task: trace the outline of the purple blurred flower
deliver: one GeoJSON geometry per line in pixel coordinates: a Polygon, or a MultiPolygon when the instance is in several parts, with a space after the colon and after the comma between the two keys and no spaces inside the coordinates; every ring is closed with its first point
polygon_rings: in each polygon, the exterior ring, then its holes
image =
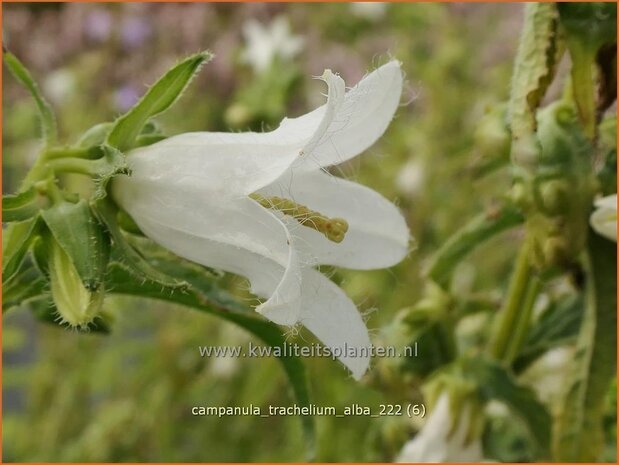
{"type": "Polygon", "coordinates": [[[112,18],[109,12],[101,9],[96,9],[89,13],[84,24],[85,32],[86,36],[93,41],[102,42],[106,41],[110,37],[112,26],[112,18]]]}
{"type": "Polygon", "coordinates": [[[125,48],[130,49],[134,49],[140,47],[150,36],[152,31],[151,26],[144,18],[136,16],[124,18],[121,29],[121,41],[125,48]]]}
{"type": "Polygon", "coordinates": [[[136,87],[130,84],[126,84],[119,88],[115,93],[114,97],[114,101],[116,109],[123,113],[129,110],[140,98],[141,94],[136,87]]]}

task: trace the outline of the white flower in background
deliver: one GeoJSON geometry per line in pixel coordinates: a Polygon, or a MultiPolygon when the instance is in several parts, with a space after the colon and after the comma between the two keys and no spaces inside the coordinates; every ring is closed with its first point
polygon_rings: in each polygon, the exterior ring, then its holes
{"type": "Polygon", "coordinates": [[[452,418],[449,397],[445,392],[439,398],[427,421],[419,433],[411,440],[405,444],[396,461],[400,463],[407,462],[416,463],[467,462],[479,462],[484,460],[480,438],[473,439],[466,443],[472,418],[471,406],[465,404],[457,419],[452,418]]]}
{"type": "Polygon", "coordinates": [[[593,229],[599,234],[607,238],[616,242],[617,240],[617,193],[597,200],[594,203],[596,209],[592,214],[590,218],[590,223],[593,229]]]}
{"type": "MultiPolygon", "coordinates": [[[[263,133],[185,133],[131,152],[128,157],[133,176],[115,178],[112,185],[112,196],[133,218],[148,237],[179,255],[195,262],[241,275],[249,279],[253,293],[267,300],[255,309],[275,323],[286,325],[303,324],[332,350],[368,347],[370,343],[366,327],[354,303],[331,281],[312,267],[322,264],[355,269],[377,269],[391,266],[402,260],[408,252],[409,232],[402,215],[393,204],[372,189],[331,175],[324,169],[351,159],[369,147],[384,133],[398,106],[402,88],[402,74],[399,62],[392,61],[371,73],[347,93],[342,78],[328,70],[321,76],[328,86],[327,104],[298,118],[284,119],[275,131],[263,133]]],[[[367,356],[354,356],[348,352],[338,356],[358,380],[370,364],[367,356]]]]}
{"type": "Polygon", "coordinates": [[[418,160],[409,160],[401,169],[396,178],[396,186],[401,193],[411,196],[418,194],[423,187],[425,179],[425,172],[423,163],[418,160]]]}
{"type": "Polygon", "coordinates": [[[284,16],[278,16],[268,25],[264,25],[253,19],[244,24],[242,31],[246,41],[246,45],[241,55],[241,60],[253,67],[256,72],[262,72],[268,69],[275,59],[289,60],[294,57],[303,49],[304,41],[302,37],[292,35],[288,19],[284,16]]]}
{"type": "Polygon", "coordinates": [[[562,397],[566,383],[569,381],[571,362],[574,357],[574,348],[565,346],[552,349],[548,351],[542,356],[537,359],[524,373],[523,378],[530,385],[534,387],[540,401],[557,409],[563,408],[562,397]]]}
{"type": "Polygon", "coordinates": [[[382,19],[385,15],[387,7],[387,3],[383,2],[351,2],[350,7],[353,14],[358,17],[370,20],[376,21],[382,19]]]}
{"type": "Polygon", "coordinates": [[[76,85],[76,79],[74,74],[70,71],[66,69],[61,69],[53,72],[48,75],[43,82],[43,90],[45,95],[49,97],[51,101],[57,104],[61,104],[75,91],[76,85]]]}

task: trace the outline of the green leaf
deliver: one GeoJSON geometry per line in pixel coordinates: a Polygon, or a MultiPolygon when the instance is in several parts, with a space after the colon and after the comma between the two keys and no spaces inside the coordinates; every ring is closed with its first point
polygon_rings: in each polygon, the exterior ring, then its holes
{"type": "MultiPolygon", "coordinates": [[[[595,129],[597,116],[596,87],[594,80],[594,68],[599,49],[604,45],[616,43],[617,27],[616,23],[617,11],[616,3],[572,3],[558,2],[557,7],[559,12],[561,24],[565,33],[567,45],[569,49],[572,63],[571,75],[573,95],[586,133],[592,141],[595,137],[595,129]]],[[[610,50],[616,61],[616,46],[610,50]]]]}
{"type": "Polygon", "coordinates": [[[113,240],[113,251],[117,258],[123,262],[132,272],[135,275],[143,279],[147,279],[158,283],[162,286],[177,288],[185,287],[186,283],[175,279],[158,270],[147,261],[127,240],[120,228],[118,222],[117,208],[108,198],[101,198],[93,202],[93,210],[98,217],[106,226],[113,240]]]}
{"type": "Polygon", "coordinates": [[[532,439],[541,453],[546,454],[549,446],[551,435],[551,417],[544,405],[539,402],[533,390],[519,384],[506,369],[494,361],[481,357],[463,360],[463,371],[474,380],[479,389],[482,396],[486,401],[493,400],[500,401],[509,407],[513,413],[521,418],[526,425],[532,439]]]}
{"type": "Polygon", "coordinates": [[[47,297],[49,293],[48,283],[42,274],[36,268],[32,263],[26,263],[11,279],[3,283],[2,292],[2,305],[3,313],[14,307],[20,306],[35,300],[47,297]]]}
{"type": "Polygon", "coordinates": [[[102,226],[92,212],[86,200],[82,200],[75,204],[64,202],[53,207],[43,212],[42,216],[44,220],[55,239],[69,257],[86,289],[93,291],[97,289],[103,281],[109,257],[110,247],[109,238],[102,226]]]}
{"type": "Polygon", "coordinates": [[[117,221],[119,226],[122,230],[134,235],[145,237],[143,233],[130,215],[120,208],[117,215],[117,221]]]}
{"type": "MultiPolygon", "coordinates": [[[[158,299],[190,307],[199,311],[220,317],[242,327],[272,347],[284,347],[286,340],[280,328],[274,324],[264,320],[254,313],[236,303],[232,303],[231,297],[213,283],[208,281],[202,276],[199,287],[193,285],[186,290],[182,292],[170,287],[162,287],[160,283],[152,281],[138,281],[126,267],[118,263],[111,263],[109,269],[107,288],[113,293],[158,299]]],[[[309,395],[305,368],[300,358],[288,355],[279,358],[288,377],[298,404],[302,406],[309,406],[309,395]]],[[[310,416],[301,416],[309,452],[313,454],[315,439],[315,432],[313,420],[310,416]]],[[[196,274],[193,269],[183,269],[182,265],[177,262],[174,269],[165,269],[183,279],[196,274]]]]}
{"type": "Polygon", "coordinates": [[[26,68],[11,52],[4,51],[4,61],[9,70],[15,77],[30,93],[36,104],[39,114],[42,131],[43,140],[46,146],[52,145],[57,140],[57,130],[55,116],[49,104],[43,97],[36,83],[26,68]]]}
{"type": "Polygon", "coordinates": [[[513,71],[509,106],[510,126],[512,134],[512,146],[511,153],[512,159],[517,165],[528,168],[535,164],[540,151],[539,143],[535,135],[536,125],[536,111],[544,95],[554,76],[563,49],[558,40],[558,12],[555,3],[527,3],[525,7],[525,23],[521,36],[513,71]]]}
{"type": "Polygon", "coordinates": [[[11,279],[18,270],[40,229],[39,218],[37,217],[26,221],[12,224],[7,229],[3,236],[3,260],[2,277],[3,283],[11,279]]]}
{"type": "Polygon", "coordinates": [[[35,188],[32,187],[27,190],[15,195],[7,195],[2,197],[2,218],[3,222],[10,222],[23,221],[31,218],[37,214],[41,209],[46,208],[49,204],[49,199],[43,195],[35,188]]]}
{"type": "Polygon", "coordinates": [[[577,348],[572,364],[571,382],[556,424],[556,429],[553,447],[554,457],[557,461],[570,462],[592,462],[599,459],[603,448],[603,434],[602,423],[605,395],[616,371],[617,325],[617,276],[616,243],[607,240],[590,231],[588,246],[588,259],[585,264],[586,276],[586,305],[584,317],[578,338],[577,348]]]}
{"type": "Polygon", "coordinates": [[[207,52],[201,52],[187,58],[172,68],[152,86],[143,98],[130,110],[116,121],[107,139],[107,144],[123,152],[133,147],[137,136],[150,118],[165,111],[176,102],[202,65],[211,58],[211,54],[207,52]]]}
{"type": "Polygon", "coordinates": [[[437,252],[433,257],[426,273],[430,278],[442,286],[446,288],[457,264],[477,246],[492,237],[523,222],[523,218],[520,212],[514,207],[510,205],[505,205],[499,211],[487,212],[477,216],[452,236],[437,252]]]}
{"type": "Polygon", "coordinates": [[[139,135],[136,139],[134,146],[135,148],[148,146],[166,139],[167,137],[163,135],[157,134],[148,134],[144,135],[139,135]]]}
{"type": "Polygon", "coordinates": [[[516,373],[521,373],[537,359],[551,349],[569,344],[575,341],[582,319],[584,308],[584,301],[580,295],[572,295],[559,302],[553,302],[544,312],[539,319],[531,329],[523,346],[513,366],[516,373]]]}
{"type": "Polygon", "coordinates": [[[583,43],[585,47],[595,53],[604,44],[616,42],[617,32],[617,4],[613,2],[594,2],[588,3],[578,2],[574,3],[564,2],[558,2],[557,6],[559,13],[561,24],[567,34],[568,42],[574,41],[578,41],[583,43]]]}
{"type": "Polygon", "coordinates": [[[80,147],[85,148],[102,145],[105,141],[113,127],[113,123],[107,122],[105,123],[100,123],[93,126],[86,131],[82,135],[77,142],[76,146],[80,147]]]}

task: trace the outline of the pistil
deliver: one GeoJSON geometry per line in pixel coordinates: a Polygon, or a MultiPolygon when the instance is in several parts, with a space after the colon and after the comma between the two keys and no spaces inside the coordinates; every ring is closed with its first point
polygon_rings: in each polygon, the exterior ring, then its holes
{"type": "Polygon", "coordinates": [[[338,243],[342,242],[348,229],[348,225],[347,221],[341,218],[337,217],[332,218],[322,214],[292,200],[276,196],[267,197],[254,193],[249,196],[265,208],[272,209],[294,218],[301,225],[315,230],[324,234],[327,239],[333,242],[338,243]]]}

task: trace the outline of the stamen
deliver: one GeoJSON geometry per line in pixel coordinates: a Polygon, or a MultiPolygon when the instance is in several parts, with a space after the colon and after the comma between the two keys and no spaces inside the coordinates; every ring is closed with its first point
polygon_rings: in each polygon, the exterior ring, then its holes
{"type": "Polygon", "coordinates": [[[269,197],[265,197],[259,194],[253,193],[249,197],[256,201],[265,208],[271,209],[279,211],[285,215],[293,217],[302,225],[308,227],[324,234],[327,239],[333,242],[338,243],[342,242],[348,229],[348,224],[346,220],[337,217],[331,218],[316,211],[310,209],[289,199],[275,196],[269,197]]]}

